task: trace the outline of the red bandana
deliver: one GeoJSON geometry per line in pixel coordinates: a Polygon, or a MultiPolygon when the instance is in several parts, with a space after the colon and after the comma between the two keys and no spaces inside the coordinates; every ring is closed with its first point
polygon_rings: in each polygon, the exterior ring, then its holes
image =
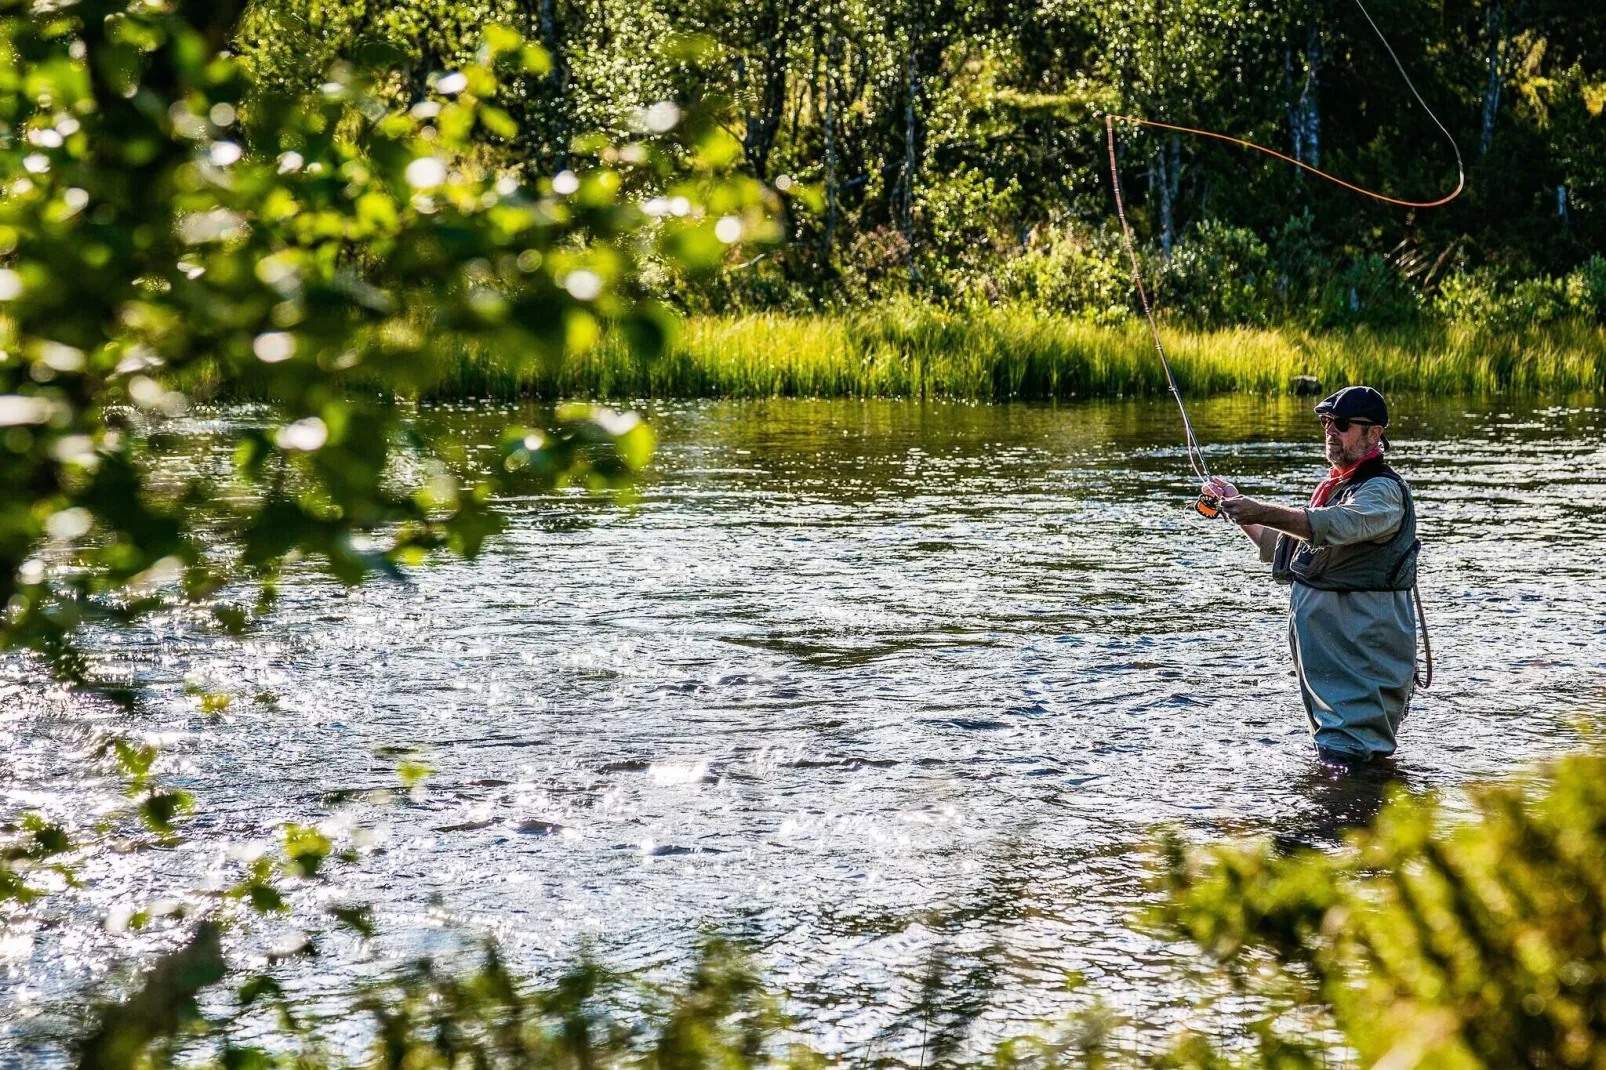
{"type": "Polygon", "coordinates": [[[1359,467],[1368,461],[1382,455],[1382,449],[1378,447],[1350,466],[1343,468],[1331,468],[1328,477],[1320,482],[1313,493],[1309,502],[1309,507],[1321,507],[1326,503],[1338,485],[1352,476],[1359,467]]]}

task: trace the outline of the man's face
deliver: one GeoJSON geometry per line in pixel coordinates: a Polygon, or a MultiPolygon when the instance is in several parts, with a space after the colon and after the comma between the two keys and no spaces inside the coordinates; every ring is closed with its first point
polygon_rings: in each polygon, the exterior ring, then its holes
{"type": "Polygon", "coordinates": [[[1334,467],[1346,467],[1359,461],[1376,447],[1382,435],[1382,428],[1364,421],[1337,419],[1323,416],[1322,420],[1326,460],[1334,467]],[[1340,430],[1340,425],[1347,425],[1347,430],[1340,430]]]}

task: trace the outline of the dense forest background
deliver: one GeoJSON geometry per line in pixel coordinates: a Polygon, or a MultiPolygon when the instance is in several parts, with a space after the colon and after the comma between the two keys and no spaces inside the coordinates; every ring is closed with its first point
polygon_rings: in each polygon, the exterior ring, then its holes
{"type": "MultiPolygon", "coordinates": [[[[481,2],[260,0],[243,20],[237,46],[267,86],[299,91],[318,85],[333,62],[377,49],[406,57],[399,93],[424,101],[432,79],[468,59],[489,22],[513,26],[547,48],[550,68],[504,85],[500,102],[519,127],[485,151],[531,176],[584,167],[653,124],[647,109],[661,100],[705,109],[729,134],[738,166],[780,193],[784,233],[777,244],[733,248],[723,271],[690,287],[680,278],[662,292],[692,313],[837,308],[910,292],[948,305],[1018,301],[1107,323],[1130,314],[1129,286],[1118,253],[1102,115],[1111,111],[1232,133],[1396,197],[1425,200],[1447,193],[1456,183],[1455,152],[1411,94],[1355,0],[889,0],[485,0],[481,2]]],[[[1415,212],[1370,201],[1254,152],[1189,136],[1122,127],[1119,165],[1168,314],[1201,323],[1393,324],[1431,315],[1504,329],[1579,313],[1598,316],[1606,300],[1606,264],[1592,259],[1606,234],[1606,9],[1574,0],[1374,0],[1369,9],[1428,104],[1453,134],[1466,161],[1467,192],[1446,208],[1415,212]]]]}

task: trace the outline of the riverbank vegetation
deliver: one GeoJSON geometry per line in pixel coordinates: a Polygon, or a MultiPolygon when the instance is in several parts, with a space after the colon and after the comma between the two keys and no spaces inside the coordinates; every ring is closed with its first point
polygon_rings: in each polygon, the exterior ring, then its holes
{"type": "MultiPolygon", "coordinates": [[[[397,57],[396,96],[422,102],[442,71],[471,59],[485,23],[503,21],[542,43],[550,63],[499,85],[492,102],[513,121],[504,133],[475,139],[482,157],[520,175],[586,174],[693,102],[711,119],[721,158],[773,194],[774,226],[728,226],[695,274],[647,257],[638,290],[688,317],[679,341],[656,367],[642,366],[608,342],[566,364],[513,371],[469,345],[437,366],[427,392],[452,396],[931,395],[989,399],[1143,393],[1158,387],[1115,217],[1102,115],[1110,111],[1233,133],[1392,196],[1428,200],[1454,187],[1456,153],[1411,94],[1361,10],[1346,2],[1247,3],[862,3],[857,0],[747,0],[710,4],[623,0],[337,5],[308,0],[252,4],[234,41],[262,85],[301,92],[320,85],[330,64],[378,50],[397,57]]],[[[1427,103],[1463,150],[1468,190],[1444,208],[1415,211],[1367,199],[1261,155],[1203,139],[1118,125],[1117,157],[1147,282],[1190,392],[1289,389],[1293,376],[1440,392],[1600,389],[1606,305],[1606,18],[1568,3],[1376,3],[1373,13],[1427,103]]],[[[662,224],[692,210],[661,190],[641,189],[641,205],[662,224]]]]}
{"type": "MultiPolygon", "coordinates": [[[[1045,313],[1112,324],[1137,310],[1114,214],[1103,114],[1115,112],[1242,136],[1389,196],[1427,201],[1454,189],[1458,164],[1452,146],[1412,95],[1364,13],[1348,0],[1107,2],[966,2],[575,0],[331,4],[316,0],[253,3],[234,42],[263,85],[304,92],[321,84],[331,63],[382,50],[398,58],[397,96],[421,102],[441,72],[471,59],[486,22],[513,25],[544,46],[551,64],[499,84],[493,103],[516,123],[477,140],[483,157],[528,175],[584,174],[691,102],[709,111],[730,165],[775,193],[776,230],[726,231],[718,270],[692,278],[670,267],[645,273],[643,285],[689,315],[837,312],[907,298],[956,310],[1023,302],[1045,313]]],[[[1445,207],[1418,211],[1367,199],[1270,158],[1216,141],[1118,124],[1117,165],[1158,308],[1181,326],[1392,327],[1428,322],[1507,330],[1564,314],[1599,319],[1606,280],[1606,151],[1606,16],[1592,6],[1539,0],[1374,0],[1368,7],[1424,101],[1461,147],[1467,191],[1445,207]]],[[[680,219],[689,206],[644,190],[643,203],[661,219],[680,219]]]]}
{"type": "MultiPolygon", "coordinates": [[[[423,394],[435,397],[594,397],[598,398],[832,396],[944,397],[971,400],[1058,399],[1159,394],[1168,389],[1147,328],[1139,320],[1108,327],[1077,318],[1009,307],[954,311],[908,300],[826,316],[765,313],[688,319],[661,353],[645,359],[611,337],[559,364],[510,361],[467,344],[441,360],[423,394]]],[[[1358,326],[1325,330],[1295,327],[1165,328],[1162,336],[1180,387],[1190,396],[1233,391],[1269,394],[1364,382],[1383,390],[1446,394],[1593,392],[1606,388],[1606,331],[1592,321],[1565,319],[1504,332],[1451,323],[1385,328],[1358,326]]]]}

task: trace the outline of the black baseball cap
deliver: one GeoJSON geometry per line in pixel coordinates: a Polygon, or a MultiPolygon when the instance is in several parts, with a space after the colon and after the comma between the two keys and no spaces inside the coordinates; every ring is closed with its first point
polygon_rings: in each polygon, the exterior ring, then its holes
{"type": "Polygon", "coordinates": [[[1338,418],[1366,420],[1387,427],[1389,420],[1387,404],[1380,392],[1368,386],[1350,386],[1340,390],[1318,403],[1314,410],[1317,415],[1338,418]]]}

